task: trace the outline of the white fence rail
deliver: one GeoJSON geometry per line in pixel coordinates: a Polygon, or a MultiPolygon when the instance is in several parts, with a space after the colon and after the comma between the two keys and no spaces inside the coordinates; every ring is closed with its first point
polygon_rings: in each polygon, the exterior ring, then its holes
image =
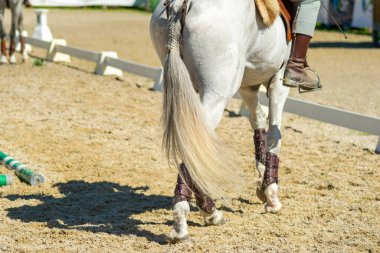
{"type": "MultiPolygon", "coordinates": [[[[373,135],[380,136],[380,118],[374,117],[352,112],[338,108],[320,105],[315,103],[294,98],[288,96],[284,107],[284,111],[304,117],[348,128],[362,132],[365,132],[373,135]]],[[[261,104],[268,106],[269,102],[265,93],[260,91],[258,96],[261,104]]],[[[248,116],[249,112],[245,110],[241,110],[240,115],[248,116]]]]}
{"type": "Polygon", "coordinates": [[[71,56],[74,57],[89,61],[96,62],[98,62],[99,61],[100,53],[94,51],[86,50],[69,46],[57,45],[55,45],[55,50],[56,52],[66,54],[71,56]]]}
{"type": "MultiPolygon", "coordinates": [[[[324,106],[318,104],[289,97],[285,103],[284,111],[305,117],[352,129],[363,132],[379,136],[379,140],[375,149],[376,153],[380,154],[380,118],[360,114],[332,107],[324,106]]],[[[95,72],[96,74],[105,74],[104,68],[111,67],[154,80],[154,90],[160,90],[163,80],[163,69],[147,66],[129,61],[118,59],[116,57],[102,56],[104,52],[97,52],[73,47],[55,43],[55,40],[48,42],[33,38],[27,37],[26,42],[36,47],[42,48],[47,50],[47,59],[55,59],[50,54],[54,54],[59,53],[98,63],[95,72]],[[102,71],[97,71],[102,68],[102,71]]],[[[259,100],[264,105],[268,105],[268,101],[265,92],[259,92],[259,100]]],[[[248,111],[241,110],[241,115],[248,116],[248,111]]],[[[236,98],[241,98],[237,94],[236,98]]]]}
{"type": "Polygon", "coordinates": [[[147,4],[147,0],[142,1],[142,0],[139,1],[135,0],[30,0],[31,4],[35,6],[50,6],[69,7],[90,6],[128,6],[126,7],[137,6],[145,5],[147,4]]]}

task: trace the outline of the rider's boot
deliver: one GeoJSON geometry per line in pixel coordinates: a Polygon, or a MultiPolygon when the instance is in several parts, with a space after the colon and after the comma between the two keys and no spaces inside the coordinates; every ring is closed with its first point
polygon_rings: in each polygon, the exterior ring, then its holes
{"type": "Polygon", "coordinates": [[[283,85],[289,87],[298,87],[304,90],[311,91],[320,89],[321,87],[319,79],[310,77],[306,71],[308,67],[306,59],[307,52],[311,38],[311,37],[306,35],[300,34],[295,34],[292,44],[292,50],[285,72],[283,85]]]}

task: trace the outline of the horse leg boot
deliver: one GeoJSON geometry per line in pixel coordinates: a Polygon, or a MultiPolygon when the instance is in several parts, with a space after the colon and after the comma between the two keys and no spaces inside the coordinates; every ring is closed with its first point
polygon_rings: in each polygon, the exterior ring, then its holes
{"type": "Polygon", "coordinates": [[[266,196],[262,187],[261,186],[262,179],[264,175],[265,171],[266,157],[266,130],[263,128],[259,128],[254,130],[254,134],[253,138],[255,147],[255,151],[256,167],[259,172],[259,179],[258,184],[256,190],[256,194],[261,201],[266,202],[267,200],[266,196]]]}
{"type": "Polygon", "coordinates": [[[10,59],[9,60],[11,64],[16,64],[17,62],[15,54],[16,45],[15,43],[15,39],[13,38],[11,38],[9,50],[9,55],[10,59]]]}
{"type": "Polygon", "coordinates": [[[192,189],[194,193],[196,201],[196,203],[200,210],[202,216],[204,220],[207,225],[222,225],[226,223],[226,220],[225,220],[222,212],[216,209],[215,203],[213,201],[210,197],[205,194],[194,184],[192,184],[192,189]]]}
{"type": "Polygon", "coordinates": [[[6,43],[5,39],[1,39],[1,64],[7,64],[8,62],[7,56],[6,43]]]}
{"type": "Polygon", "coordinates": [[[183,163],[180,166],[180,172],[178,176],[177,181],[176,187],[174,192],[173,205],[173,215],[174,223],[173,228],[171,232],[168,237],[170,243],[174,243],[181,242],[189,240],[187,220],[187,216],[190,211],[190,207],[189,202],[192,196],[192,192],[189,186],[191,183],[190,177],[186,168],[183,163]]]}
{"type": "Polygon", "coordinates": [[[267,213],[268,212],[276,213],[281,209],[282,205],[280,201],[279,202],[278,189],[278,175],[279,159],[276,154],[268,153],[266,154],[266,156],[265,169],[263,181],[263,189],[265,189],[266,202],[264,207],[267,213]]]}

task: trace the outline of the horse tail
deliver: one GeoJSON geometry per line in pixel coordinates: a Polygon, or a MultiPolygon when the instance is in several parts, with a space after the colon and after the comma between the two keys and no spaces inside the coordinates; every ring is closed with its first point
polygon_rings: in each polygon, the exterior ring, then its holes
{"type": "Polygon", "coordinates": [[[178,169],[182,159],[185,164],[193,182],[201,190],[211,198],[220,198],[225,199],[226,195],[225,188],[227,183],[231,183],[231,179],[235,178],[234,167],[223,151],[222,146],[218,142],[214,131],[208,126],[199,97],[195,91],[188,71],[181,57],[180,48],[180,43],[184,19],[183,5],[181,9],[181,1],[173,1],[168,11],[169,17],[168,25],[169,31],[168,52],[164,68],[163,103],[163,112],[161,120],[164,128],[163,141],[163,148],[169,161],[172,160],[178,169]]]}

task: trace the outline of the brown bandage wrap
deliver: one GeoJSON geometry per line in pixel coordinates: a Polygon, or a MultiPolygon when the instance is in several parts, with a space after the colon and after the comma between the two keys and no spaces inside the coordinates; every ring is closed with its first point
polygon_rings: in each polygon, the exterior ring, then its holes
{"type": "Polygon", "coordinates": [[[25,38],[23,36],[19,36],[19,38],[21,49],[20,47],[21,53],[24,52],[25,48],[25,38]]]}
{"type": "Polygon", "coordinates": [[[265,190],[270,184],[277,183],[278,185],[278,175],[279,159],[276,154],[270,153],[269,152],[266,154],[265,171],[264,173],[263,186],[265,190]]]}
{"type": "Polygon", "coordinates": [[[15,40],[11,40],[9,50],[9,55],[11,56],[15,51],[16,47],[15,40]]]}
{"type": "Polygon", "coordinates": [[[177,203],[183,201],[190,201],[190,200],[192,196],[192,190],[188,187],[190,187],[191,180],[190,175],[189,175],[187,170],[183,170],[182,167],[182,163],[180,166],[181,172],[178,176],[177,178],[177,182],[176,187],[174,193],[173,206],[177,203]]]}
{"type": "Polygon", "coordinates": [[[173,201],[173,205],[181,201],[190,201],[192,196],[192,192],[194,192],[196,203],[199,208],[203,211],[207,213],[213,213],[215,209],[215,205],[211,198],[210,198],[205,194],[194,184],[186,167],[183,163],[180,166],[180,173],[177,179],[177,184],[174,193],[175,195],[173,201]]]}
{"type": "Polygon", "coordinates": [[[255,147],[255,155],[256,161],[261,162],[259,163],[265,164],[265,151],[266,147],[265,144],[266,134],[266,130],[262,128],[260,128],[254,130],[254,134],[253,138],[255,147]]]}
{"type": "Polygon", "coordinates": [[[2,55],[7,55],[6,43],[5,39],[2,39],[1,42],[1,51],[2,55]]]}

